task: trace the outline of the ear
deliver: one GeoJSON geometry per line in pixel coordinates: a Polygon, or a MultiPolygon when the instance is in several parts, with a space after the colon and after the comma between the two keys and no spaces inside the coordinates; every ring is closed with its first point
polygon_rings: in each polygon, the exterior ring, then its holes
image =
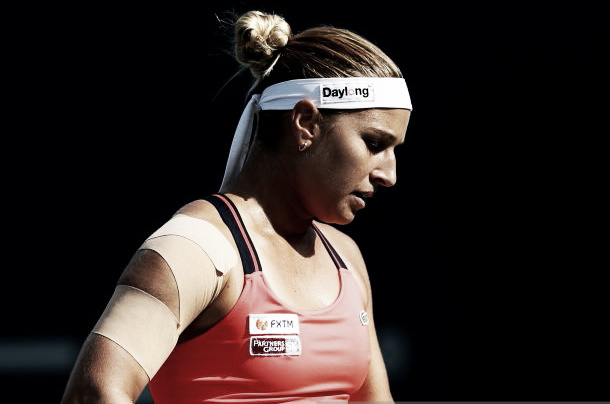
{"type": "Polygon", "coordinates": [[[293,107],[291,117],[291,133],[293,134],[297,147],[301,147],[310,145],[316,135],[320,117],[320,113],[317,107],[309,100],[301,100],[293,107]]]}

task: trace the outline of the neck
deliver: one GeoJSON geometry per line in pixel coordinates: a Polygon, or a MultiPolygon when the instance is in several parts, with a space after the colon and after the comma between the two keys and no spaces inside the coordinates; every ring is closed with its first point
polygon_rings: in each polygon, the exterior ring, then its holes
{"type": "Polygon", "coordinates": [[[278,235],[288,241],[301,239],[311,235],[313,218],[304,209],[292,184],[292,175],[277,163],[269,163],[258,158],[256,164],[247,163],[236,180],[222,191],[231,196],[236,203],[251,219],[256,229],[266,236],[278,235]]]}

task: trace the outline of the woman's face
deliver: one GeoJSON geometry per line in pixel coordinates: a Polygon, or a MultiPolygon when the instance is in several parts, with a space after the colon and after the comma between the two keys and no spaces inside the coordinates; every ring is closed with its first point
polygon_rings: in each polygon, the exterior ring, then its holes
{"type": "Polygon", "coordinates": [[[306,211],[323,222],[341,224],[350,223],[354,218],[356,212],[365,207],[365,199],[372,196],[379,186],[393,186],[396,181],[396,168],[395,147],[403,143],[411,111],[401,109],[368,109],[326,117],[319,136],[312,142],[301,177],[301,200],[306,211]]]}

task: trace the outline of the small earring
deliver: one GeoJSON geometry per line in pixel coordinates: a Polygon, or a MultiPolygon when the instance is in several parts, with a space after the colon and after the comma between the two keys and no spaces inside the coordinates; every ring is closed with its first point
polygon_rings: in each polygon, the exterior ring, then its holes
{"type": "Polygon", "coordinates": [[[300,151],[298,152],[302,152],[307,148],[307,144],[305,141],[304,143],[300,145],[298,149],[300,151]]]}

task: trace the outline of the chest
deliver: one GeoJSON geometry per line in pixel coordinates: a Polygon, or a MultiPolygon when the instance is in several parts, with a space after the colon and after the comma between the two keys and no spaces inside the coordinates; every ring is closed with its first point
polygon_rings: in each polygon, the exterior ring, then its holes
{"type": "Polygon", "coordinates": [[[341,289],[341,283],[338,269],[328,252],[319,240],[314,243],[314,247],[305,251],[296,249],[292,246],[271,240],[258,239],[254,241],[263,272],[265,281],[272,293],[288,306],[300,310],[318,310],[330,306],[337,298],[341,289]]]}
{"type": "Polygon", "coordinates": [[[298,397],[310,397],[312,401],[347,401],[348,397],[361,386],[367,374],[370,357],[367,325],[361,321],[360,313],[365,309],[357,285],[347,270],[340,270],[343,287],[339,298],[324,310],[308,312],[290,310],[270,292],[263,273],[259,272],[246,276],[242,294],[231,312],[210,330],[194,339],[178,345],[152,382],[153,392],[164,389],[166,379],[173,382],[171,393],[179,392],[199,400],[229,397],[240,402],[252,402],[264,398],[265,402],[280,402],[297,401],[298,397]],[[291,327],[281,330],[273,324],[274,318],[276,325],[290,319],[291,327]],[[263,324],[252,327],[253,316],[263,324]],[[293,348],[288,349],[289,342],[293,348]]]}

